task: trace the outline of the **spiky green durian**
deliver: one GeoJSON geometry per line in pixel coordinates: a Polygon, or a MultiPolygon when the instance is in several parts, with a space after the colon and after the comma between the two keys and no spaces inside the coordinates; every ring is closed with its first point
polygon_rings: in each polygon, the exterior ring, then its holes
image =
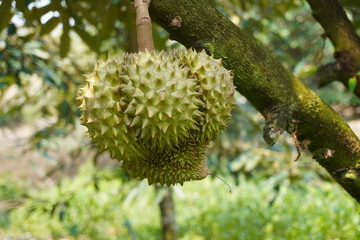
{"type": "Polygon", "coordinates": [[[169,186],[178,183],[183,184],[184,181],[196,180],[200,180],[206,177],[210,173],[206,164],[205,152],[208,142],[203,142],[191,133],[189,137],[184,140],[180,140],[177,146],[164,149],[151,149],[144,146],[143,153],[145,153],[145,157],[143,161],[124,161],[123,166],[132,172],[133,176],[142,179],[147,178],[149,183],[150,184],[155,183],[166,184],[169,186]]]}
{"type": "Polygon", "coordinates": [[[230,73],[221,65],[221,61],[212,58],[204,52],[198,53],[192,50],[176,50],[164,52],[148,51],[132,54],[124,54],[97,65],[94,72],[86,76],[86,86],[82,88],[79,98],[83,124],[88,127],[89,135],[93,143],[97,143],[101,150],[109,150],[112,157],[123,161],[123,166],[131,171],[136,177],[148,179],[149,183],[157,183],[169,185],[186,181],[202,179],[209,174],[205,160],[205,149],[209,142],[215,138],[226,125],[226,121],[231,117],[230,112],[234,104],[232,96],[234,92],[234,87],[230,73]]]}
{"type": "Polygon", "coordinates": [[[200,98],[204,104],[205,108],[202,109],[203,114],[203,118],[200,124],[202,137],[207,140],[214,140],[217,136],[226,126],[227,120],[231,117],[230,110],[233,108],[234,104],[233,96],[235,88],[233,84],[233,79],[230,74],[230,72],[223,67],[220,59],[215,59],[208,55],[203,51],[199,53],[195,51],[185,51],[179,50],[174,52],[182,63],[189,67],[191,75],[197,79],[201,95],[200,98]]]}

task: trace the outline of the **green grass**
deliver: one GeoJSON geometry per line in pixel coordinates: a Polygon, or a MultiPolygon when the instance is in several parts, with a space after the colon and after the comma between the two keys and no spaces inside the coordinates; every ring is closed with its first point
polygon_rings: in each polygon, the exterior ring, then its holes
{"type": "MultiPolygon", "coordinates": [[[[337,185],[329,182],[314,181],[306,182],[301,180],[292,184],[286,179],[280,185],[273,183],[272,179],[248,179],[240,176],[240,183],[237,187],[229,177],[224,179],[233,186],[231,195],[226,185],[217,179],[208,178],[202,181],[185,183],[183,187],[174,187],[174,196],[177,215],[176,217],[180,232],[180,239],[186,240],[231,239],[273,240],[320,239],[360,239],[360,231],[358,227],[360,223],[360,206],[337,185]]],[[[65,179],[55,186],[43,186],[36,189],[27,187],[25,183],[15,183],[6,178],[0,179],[0,195],[3,200],[5,191],[8,200],[14,197],[18,202],[20,198],[23,204],[4,214],[7,223],[1,225],[0,236],[12,239],[24,239],[27,235],[38,239],[57,239],[61,238],[78,239],[132,239],[130,235],[131,231],[136,235],[136,239],[160,239],[160,221],[158,203],[161,198],[161,193],[157,192],[144,181],[139,183],[132,181],[126,183],[117,178],[116,174],[107,170],[96,171],[89,165],[84,165],[78,175],[72,179],[65,179]],[[8,188],[16,189],[17,193],[9,194],[8,188]],[[96,187],[93,180],[96,174],[98,181],[96,187]]]]}

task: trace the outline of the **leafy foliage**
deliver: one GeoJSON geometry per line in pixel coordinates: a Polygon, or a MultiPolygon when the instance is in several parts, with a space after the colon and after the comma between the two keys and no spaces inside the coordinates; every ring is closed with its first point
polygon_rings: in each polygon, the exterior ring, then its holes
{"type": "MultiPolygon", "coordinates": [[[[133,45],[135,25],[134,21],[135,17],[130,0],[111,0],[99,1],[79,0],[75,1],[65,0],[45,1],[27,0],[29,1],[17,0],[2,1],[0,8],[0,13],[2,17],[0,24],[0,32],[7,27],[9,31],[16,31],[16,26],[19,22],[17,18],[12,18],[14,15],[21,16],[23,25],[37,30],[37,34],[41,37],[48,35],[57,29],[61,29],[59,52],[61,57],[66,57],[71,48],[72,40],[71,36],[73,32],[93,51],[99,53],[105,53],[115,48],[122,48],[128,51],[137,51],[134,43],[133,45]]],[[[164,38],[156,37],[158,47],[164,44],[164,38]]]]}
{"type": "Polygon", "coordinates": [[[341,4],[345,7],[351,12],[353,16],[352,20],[353,24],[356,29],[360,29],[360,5],[359,1],[353,0],[340,0],[341,4]]]}
{"type": "MultiPolygon", "coordinates": [[[[50,40],[38,39],[33,39],[29,41],[21,36],[13,35],[0,42],[4,45],[0,53],[0,77],[1,83],[0,94],[0,104],[1,108],[0,113],[0,124],[4,125],[10,122],[17,115],[23,113],[28,110],[40,117],[45,117],[56,116],[66,122],[72,123],[77,115],[76,105],[73,97],[77,92],[77,87],[80,81],[78,76],[85,70],[82,70],[83,66],[76,63],[76,59],[72,59],[62,60],[57,51],[54,50],[55,46],[50,40]]],[[[22,117],[18,115],[18,120],[22,117]]]]}
{"type": "MultiPolygon", "coordinates": [[[[342,190],[330,183],[323,182],[318,178],[307,180],[309,184],[301,184],[301,181],[294,182],[286,181],[281,185],[277,187],[276,177],[267,179],[255,177],[251,179],[247,179],[242,175],[238,176],[239,186],[233,186],[233,193],[229,194],[221,181],[213,181],[209,178],[203,181],[185,184],[184,188],[174,188],[178,215],[177,220],[180,226],[181,239],[303,239],[306,235],[314,239],[356,239],[360,237],[360,232],[357,227],[360,222],[360,215],[354,213],[360,210],[352,199],[344,194],[342,190]]],[[[25,187],[16,188],[16,195],[7,197],[16,199],[19,194],[30,196],[21,202],[21,206],[11,211],[9,217],[10,225],[3,229],[2,236],[21,238],[27,234],[37,239],[62,238],[108,239],[131,239],[135,236],[140,239],[156,239],[160,231],[160,224],[159,213],[155,207],[160,196],[143,181],[139,184],[132,182],[127,183],[119,179],[120,172],[105,170],[100,171],[95,169],[91,165],[85,164],[74,179],[64,179],[54,186],[50,188],[46,186],[30,191],[25,187]]],[[[1,179],[2,186],[9,180],[1,179]]],[[[231,178],[226,178],[227,182],[232,183],[231,178]]]]}
{"type": "MultiPolygon", "coordinates": [[[[54,1],[20,0],[2,0],[0,9],[0,130],[19,127],[20,123],[34,126],[37,121],[46,119],[48,124],[42,124],[26,141],[26,151],[40,153],[39,157],[51,162],[52,169],[47,169],[41,183],[31,184],[26,180],[1,175],[0,180],[0,235],[9,238],[22,239],[34,237],[40,239],[58,238],[89,239],[158,239],[160,226],[157,205],[161,199],[161,194],[157,193],[144,182],[128,181],[129,175],[114,165],[101,169],[90,164],[89,159],[94,152],[77,120],[79,114],[75,100],[79,85],[84,83],[82,74],[87,73],[97,59],[105,58],[107,54],[136,51],[134,16],[130,0],[58,0],[54,1]],[[76,172],[78,161],[88,159],[75,176],[60,178],[54,172],[68,173],[62,167],[67,157],[72,161],[67,168],[74,168],[72,173],[76,172]]],[[[305,153],[298,162],[292,162],[296,157],[293,139],[289,136],[282,137],[278,144],[272,148],[265,146],[261,131],[263,119],[242,96],[236,96],[237,105],[228,129],[212,146],[208,153],[208,161],[213,175],[222,176],[231,185],[233,193],[228,195],[226,186],[215,177],[209,177],[204,181],[185,184],[185,188],[175,188],[177,217],[182,239],[359,239],[360,209],[337,185],[333,185],[328,176],[305,153]]],[[[257,0],[224,1],[208,0],[236,24],[256,37],[272,51],[279,60],[312,87],[317,88],[310,76],[321,63],[333,58],[331,45],[321,37],[323,32],[310,15],[310,11],[303,1],[257,0]]],[[[328,87],[316,91],[330,104],[338,103],[355,105],[359,104],[339,83],[332,83],[328,87]]],[[[158,49],[179,46],[169,40],[166,32],[155,25],[154,40],[158,49]]],[[[355,0],[342,0],[356,28],[360,28],[359,2],[355,0]]],[[[43,167],[36,166],[25,170],[29,173],[43,167]]],[[[94,163],[99,158],[108,156],[95,154],[94,163]]],[[[7,151],[2,148],[0,154],[7,151]]]]}

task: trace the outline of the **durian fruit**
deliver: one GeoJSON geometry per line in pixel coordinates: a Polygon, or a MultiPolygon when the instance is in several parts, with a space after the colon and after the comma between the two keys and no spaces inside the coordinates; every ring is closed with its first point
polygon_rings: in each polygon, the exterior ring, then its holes
{"type": "Polygon", "coordinates": [[[214,139],[226,126],[226,121],[231,117],[230,112],[233,106],[234,87],[231,74],[221,64],[221,60],[217,60],[208,55],[203,51],[199,53],[192,50],[173,50],[164,52],[148,51],[131,54],[122,54],[105,62],[98,63],[93,73],[86,75],[86,86],[80,89],[80,109],[82,113],[82,122],[87,128],[92,142],[98,144],[101,150],[109,150],[111,157],[123,161],[123,167],[128,169],[133,175],[142,179],[147,177],[149,184],[157,183],[170,185],[186,181],[203,179],[209,174],[205,158],[205,151],[209,142],[214,139]]]}
{"type": "Polygon", "coordinates": [[[180,140],[177,146],[172,147],[165,149],[151,149],[144,147],[143,151],[146,152],[146,156],[143,161],[124,161],[122,166],[132,172],[133,176],[142,179],[147,178],[149,183],[150,184],[155,183],[166,184],[169,186],[178,183],[182,184],[185,181],[196,180],[200,180],[206,177],[210,173],[206,164],[205,152],[208,142],[201,141],[191,134],[192,135],[184,140],[180,140]]]}
{"type": "Polygon", "coordinates": [[[198,53],[195,51],[176,51],[177,58],[180,58],[182,63],[186,64],[189,68],[191,75],[196,78],[200,88],[199,90],[201,94],[200,99],[204,103],[202,111],[204,114],[201,124],[201,133],[203,138],[209,140],[214,140],[217,136],[226,126],[227,120],[231,117],[230,110],[233,108],[234,104],[233,96],[235,88],[233,84],[233,79],[228,70],[223,67],[221,63],[221,60],[215,59],[207,55],[205,51],[198,53]]]}

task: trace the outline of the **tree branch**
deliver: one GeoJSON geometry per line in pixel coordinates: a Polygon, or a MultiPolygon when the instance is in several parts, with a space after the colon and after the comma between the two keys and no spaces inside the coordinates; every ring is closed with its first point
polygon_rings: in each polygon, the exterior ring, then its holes
{"type": "Polygon", "coordinates": [[[233,24],[217,10],[209,6],[208,2],[204,0],[195,1],[191,0],[152,0],[150,7],[151,17],[170,33],[171,38],[176,40],[188,47],[197,47],[204,48],[216,58],[221,58],[225,67],[234,73],[234,82],[239,92],[246,97],[265,118],[264,137],[269,144],[273,144],[278,136],[285,130],[292,133],[296,130],[296,136],[299,141],[311,142],[308,147],[314,157],[359,203],[360,201],[360,141],[340,116],[327,105],[314,93],[305,86],[278,62],[260,43],[233,24]],[[181,19],[181,26],[173,26],[174,19],[181,19]]]}
{"type": "MultiPolygon", "coordinates": [[[[326,69],[331,71],[336,74],[327,75],[330,71],[323,71],[324,68],[318,70],[317,78],[323,82],[330,82],[334,80],[340,80],[348,88],[348,78],[355,77],[357,72],[360,71],[360,37],[357,35],[356,30],[347,16],[343,8],[340,4],[338,0],[307,0],[312,9],[314,18],[319,22],[325,31],[326,35],[331,41],[335,49],[334,56],[337,62],[327,65],[326,69]],[[326,74],[322,77],[322,73],[326,74]],[[330,78],[327,80],[324,78],[330,78]]],[[[360,98],[360,78],[358,78],[356,88],[353,92],[360,98]]]]}
{"type": "MultiPolygon", "coordinates": [[[[175,216],[175,210],[174,203],[172,195],[172,189],[170,188],[162,188],[164,191],[164,194],[162,199],[159,205],[160,207],[161,220],[162,230],[162,240],[174,240],[178,239],[178,227],[176,223],[175,216]]],[[[158,188],[160,190],[161,188],[158,188]]]]}

